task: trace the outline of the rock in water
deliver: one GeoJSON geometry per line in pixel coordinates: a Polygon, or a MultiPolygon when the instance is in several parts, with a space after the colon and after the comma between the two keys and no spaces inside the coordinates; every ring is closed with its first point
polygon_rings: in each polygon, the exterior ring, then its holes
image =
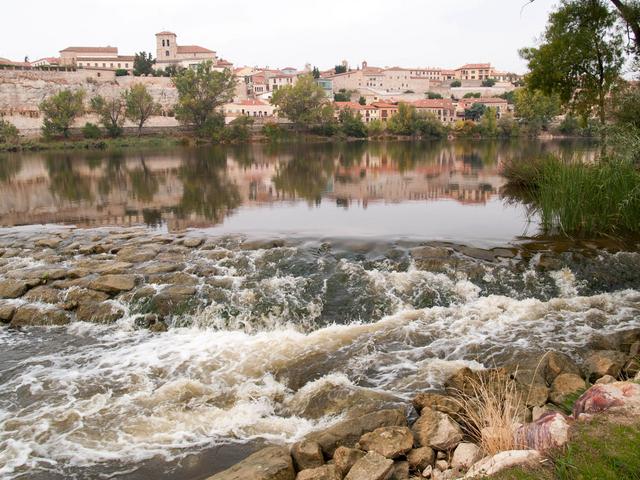
{"type": "Polygon", "coordinates": [[[481,459],[483,455],[480,447],[473,443],[460,443],[456,448],[452,457],[451,466],[455,471],[466,471],[474,464],[481,459]]]}
{"type": "Polygon", "coordinates": [[[342,476],[345,476],[357,461],[364,457],[366,453],[358,449],[351,448],[345,447],[338,447],[335,451],[333,458],[334,463],[338,469],[342,476]]]}
{"type": "Polygon", "coordinates": [[[110,294],[117,294],[124,291],[132,290],[136,284],[136,276],[129,274],[115,274],[111,275],[105,275],[98,278],[90,283],[90,288],[94,290],[101,291],[110,294]]]}
{"type": "Polygon", "coordinates": [[[308,439],[319,443],[325,455],[332,456],[338,446],[354,446],[363,434],[384,426],[406,426],[407,422],[406,417],[403,411],[398,409],[384,410],[371,413],[358,417],[344,420],[323,431],[309,435],[308,439]]]}
{"type": "Polygon", "coordinates": [[[413,446],[414,438],[411,430],[407,427],[382,427],[364,435],[360,438],[358,446],[363,450],[368,451],[373,451],[387,458],[394,459],[408,452],[413,446]]]}
{"type": "Polygon", "coordinates": [[[322,466],[324,463],[324,459],[320,445],[318,443],[306,440],[296,443],[292,446],[291,453],[295,465],[298,471],[303,470],[316,468],[322,466]]]}
{"type": "Polygon", "coordinates": [[[463,435],[460,426],[447,415],[429,408],[424,408],[420,417],[412,426],[412,430],[419,445],[433,448],[437,450],[446,451],[451,450],[457,446],[463,439],[463,435]]]}
{"type": "Polygon", "coordinates": [[[393,461],[375,452],[369,452],[353,466],[345,478],[345,480],[387,480],[393,467],[393,461]]]}
{"type": "Polygon", "coordinates": [[[8,279],[0,281],[0,298],[16,298],[21,296],[25,293],[28,288],[26,282],[17,280],[8,279]]]}
{"type": "Polygon", "coordinates": [[[296,477],[292,459],[286,447],[268,447],[251,455],[242,461],[230,468],[213,476],[208,478],[209,480],[295,480],[296,477]]]}
{"type": "Polygon", "coordinates": [[[616,383],[594,385],[577,400],[574,406],[573,413],[574,418],[578,419],[582,414],[592,414],[611,409],[623,409],[627,411],[632,415],[640,415],[640,384],[629,382],[614,382],[616,383]]]}
{"type": "Polygon", "coordinates": [[[335,465],[326,465],[316,468],[303,470],[298,473],[295,480],[342,480],[342,476],[335,465]]]}
{"type": "Polygon", "coordinates": [[[505,469],[518,466],[533,465],[541,461],[541,454],[535,450],[513,450],[501,452],[493,456],[481,460],[472,466],[464,478],[483,478],[486,476],[493,475],[505,469]]]}
{"type": "Polygon", "coordinates": [[[543,415],[534,422],[522,425],[515,431],[514,436],[515,444],[519,447],[536,450],[542,452],[565,445],[569,440],[570,418],[559,412],[551,412],[543,415]]]}
{"type": "Polygon", "coordinates": [[[43,308],[33,305],[22,305],[16,309],[11,320],[11,326],[54,326],[65,325],[71,322],[67,313],[62,310],[55,308],[43,308]]]}

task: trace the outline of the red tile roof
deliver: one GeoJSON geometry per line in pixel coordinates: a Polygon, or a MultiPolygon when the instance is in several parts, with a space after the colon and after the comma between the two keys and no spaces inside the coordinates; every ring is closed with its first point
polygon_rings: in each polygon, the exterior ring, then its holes
{"type": "Polygon", "coordinates": [[[233,103],[237,105],[252,106],[263,106],[270,105],[266,102],[262,101],[258,99],[247,99],[239,101],[233,103]]]}
{"type": "Polygon", "coordinates": [[[188,45],[190,46],[178,46],[177,49],[177,53],[181,54],[196,53],[215,53],[215,52],[200,46],[192,45],[188,45]]]}
{"type": "Polygon", "coordinates": [[[155,36],[164,35],[169,35],[176,36],[176,34],[172,32],[168,31],[163,31],[155,34],[157,35],[155,36]]]}
{"type": "Polygon", "coordinates": [[[479,63],[475,64],[466,64],[462,66],[455,70],[470,69],[486,69],[491,68],[491,64],[489,63],[479,63]]]}
{"type": "Polygon", "coordinates": [[[68,47],[60,51],[63,52],[90,53],[92,52],[109,53],[117,54],[118,50],[117,47],[113,47],[107,46],[109,47],[68,47]]]}
{"type": "Polygon", "coordinates": [[[445,109],[454,110],[453,102],[449,99],[425,99],[416,101],[410,103],[417,108],[422,108],[445,109]]]}

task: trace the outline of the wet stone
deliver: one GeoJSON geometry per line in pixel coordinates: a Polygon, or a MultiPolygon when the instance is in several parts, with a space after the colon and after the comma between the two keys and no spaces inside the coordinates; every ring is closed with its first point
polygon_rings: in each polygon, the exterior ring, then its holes
{"type": "Polygon", "coordinates": [[[359,448],[366,451],[373,451],[387,458],[394,459],[407,453],[412,448],[414,441],[413,435],[410,429],[406,427],[392,427],[382,427],[375,430],[362,436],[357,444],[359,448]]]}
{"type": "Polygon", "coordinates": [[[369,452],[361,459],[355,463],[345,478],[345,480],[386,480],[390,474],[393,467],[393,461],[384,457],[374,452],[369,452]]]}
{"type": "Polygon", "coordinates": [[[300,471],[296,477],[296,480],[342,480],[342,477],[339,473],[335,465],[325,465],[318,467],[301,471],[300,471]]]}
{"type": "Polygon", "coordinates": [[[185,247],[191,248],[195,248],[199,246],[203,243],[203,239],[198,237],[188,237],[183,240],[182,243],[185,247]]]}
{"type": "Polygon", "coordinates": [[[32,305],[23,305],[17,308],[11,320],[11,326],[51,326],[68,324],[70,321],[68,314],[62,310],[58,309],[42,308],[32,305]]]}
{"type": "Polygon", "coordinates": [[[6,302],[0,302],[0,321],[4,323],[8,323],[12,318],[16,309],[16,305],[6,302]]]}
{"type": "Polygon", "coordinates": [[[118,260],[124,262],[136,263],[140,263],[148,261],[153,259],[158,255],[158,250],[154,248],[147,247],[141,248],[138,246],[132,246],[128,247],[125,247],[118,251],[117,256],[118,260]]]}
{"type": "Polygon", "coordinates": [[[28,291],[23,297],[24,300],[31,302],[40,302],[54,304],[58,303],[60,300],[60,291],[56,289],[50,287],[44,286],[38,286],[28,291]]]}
{"type": "Polygon", "coordinates": [[[35,244],[38,247],[43,247],[53,249],[59,247],[62,242],[62,239],[58,237],[49,237],[47,238],[43,238],[36,241],[35,244]]]}
{"type": "Polygon", "coordinates": [[[123,309],[108,302],[96,303],[98,302],[86,302],[79,305],[76,311],[76,316],[77,320],[82,321],[105,324],[113,323],[123,317],[125,313],[123,309]]]}
{"type": "Polygon", "coordinates": [[[297,470],[302,470],[314,468],[322,466],[324,463],[324,459],[320,445],[316,442],[304,440],[293,445],[291,451],[292,457],[297,470]]]}
{"type": "Polygon", "coordinates": [[[92,289],[111,294],[116,294],[125,291],[130,291],[136,286],[137,280],[135,275],[119,274],[114,274],[112,275],[106,275],[99,277],[90,283],[92,289]]]}
{"type": "Polygon", "coordinates": [[[18,280],[6,279],[8,280],[0,280],[0,298],[16,298],[22,296],[26,292],[28,287],[26,282],[18,280]]]}
{"type": "Polygon", "coordinates": [[[356,462],[366,455],[366,452],[358,449],[345,447],[343,446],[336,449],[333,456],[333,460],[338,470],[343,476],[346,475],[356,462]]]}

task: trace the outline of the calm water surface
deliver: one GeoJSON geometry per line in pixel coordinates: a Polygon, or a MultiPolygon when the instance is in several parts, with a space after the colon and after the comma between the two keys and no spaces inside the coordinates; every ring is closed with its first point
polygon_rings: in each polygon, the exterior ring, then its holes
{"type": "Polygon", "coordinates": [[[500,175],[500,163],[515,158],[526,160],[551,153],[567,156],[591,156],[596,148],[581,142],[517,142],[509,143],[471,141],[451,143],[409,143],[283,146],[251,146],[232,148],[178,149],[166,152],[116,153],[91,152],[0,155],[0,225],[69,224],[81,227],[143,225],[174,231],[205,227],[211,235],[232,233],[267,235],[428,239],[483,244],[497,244],[537,233],[536,219],[527,219],[523,207],[502,201],[500,193],[505,181],[500,175]]]}

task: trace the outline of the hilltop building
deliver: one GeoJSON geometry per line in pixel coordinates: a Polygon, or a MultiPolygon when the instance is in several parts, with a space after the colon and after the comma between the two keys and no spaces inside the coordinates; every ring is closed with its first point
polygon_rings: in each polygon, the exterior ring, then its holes
{"type": "Polygon", "coordinates": [[[90,69],[107,70],[115,71],[120,69],[129,70],[133,69],[134,56],[123,56],[118,54],[118,48],[109,46],[105,47],[90,47],[83,46],[79,47],[68,47],[60,51],[60,66],[67,66],[90,69]]]}
{"type": "Polygon", "coordinates": [[[177,36],[174,32],[164,31],[156,34],[156,63],[155,68],[163,70],[169,66],[173,66],[185,68],[194,68],[199,64],[207,61],[211,61],[215,69],[222,70],[225,68],[231,68],[232,64],[224,60],[219,59],[215,51],[196,45],[177,45],[177,36]]]}

